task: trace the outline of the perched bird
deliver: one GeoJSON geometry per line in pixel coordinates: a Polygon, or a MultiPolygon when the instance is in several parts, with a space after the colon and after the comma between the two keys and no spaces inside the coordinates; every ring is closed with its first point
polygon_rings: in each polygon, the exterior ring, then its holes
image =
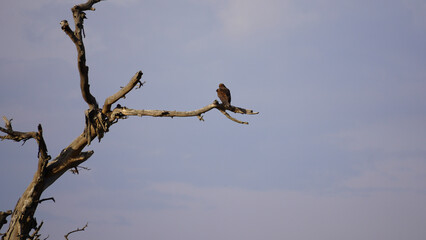
{"type": "Polygon", "coordinates": [[[231,96],[230,91],[222,82],[221,84],[220,82],[219,87],[216,91],[219,98],[222,102],[225,107],[229,107],[231,102],[231,96]]]}

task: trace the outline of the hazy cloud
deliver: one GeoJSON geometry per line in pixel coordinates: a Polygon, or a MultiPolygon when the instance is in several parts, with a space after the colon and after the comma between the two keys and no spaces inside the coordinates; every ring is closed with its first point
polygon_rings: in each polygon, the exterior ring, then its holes
{"type": "Polygon", "coordinates": [[[426,127],[421,127],[422,118],[401,116],[401,117],[386,120],[370,124],[365,124],[355,128],[344,130],[332,136],[336,144],[355,152],[366,151],[375,151],[383,154],[422,153],[426,150],[426,146],[423,144],[426,140],[426,127]]]}
{"type": "Polygon", "coordinates": [[[218,16],[222,24],[224,32],[232,38],[237,38],[237,39],[259,35],[272,34],[275,32],[281,32],[284,30],[293,29],[301,26],[304,24],[312,22],[314,19],[314,13],[300,7],[296,1],[288,0],[284,1],[274,0],[232,0],[228,1],[222,2],[220,6],[216,6],[218,9],[218,16]]]}
{"type": "Polygon", "coordinates": [[[424,159],[417,157],[409,157],[403,156],[400,158],[393,157],[379,161],[375,161],[365,169],[361,170],[361,174],[342,183],[343,187],[348,188],[352,190],[367,191],[380,190],[378,191],[413,192],[418,191],[422,192],[426,190],[426,172],[423,170],[426,169],[426,163],[424,159]]]}
{"type": "MultiPolygon", "coordinates": [[[[86,233],[88,238],[97,236],[110,237],[119,234],[127,238],[133,237],[167,239],[173,238],[184,239],[241,239],[256,240],[265,238],[270,239],[280,239],[284,237],[294,239],[325,239],[332,240],[349,239],[396,239],[407,238],[420,240],[426,232],[417,228],[426,220],[426,210],[421,203],[426,200],[426,195],[410,193],[403,194],[388,192],[379,192],[357,195],[349,193],[322,195],[293,191],[256,191],[233,188],[202,188],[189,184],[174,182],[154,183],[137,191],[131,189],[117,192],[96,191],[102,195],[91,194],[67,195],[57,199],[66,199],[67,203],[83,207],[79,212],[89,214],[91,230],[86,233]],[[93,204],[88,209],[86,201],[77,201],[76,198],[99,199],[100,205],[111,204],[111,208],[106,211],[93,204]],[[162,204],[160,208],[147,206],[142,199],[154,197],[162,204]],[[103,230],[99,229],[100,223],[112,227],[103,230]],[[137,235],[128,229],[138,229],[137,235]],[[384,217],[388,221],[381,221],[384,217]]],[[[47,223],[45,231],[49,231],[52,224],[47,223]]]]}

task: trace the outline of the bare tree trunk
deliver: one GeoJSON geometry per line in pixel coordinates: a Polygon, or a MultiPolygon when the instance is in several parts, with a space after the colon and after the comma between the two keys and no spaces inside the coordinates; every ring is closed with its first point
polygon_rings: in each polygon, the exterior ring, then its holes
{"type": "Polygon", "coordinates": [[[23,194],[16,205],[11,218],[8,231],[6,233],[3,237],[3,239],[25,239],[29,238],[29,232],[37,227],[37,223],[34,217],[33,217],[40,199],[40,197],[44,189],[45,181],[45,177],[47,164],[51,157],[47,153],[47,148],[43,138],[43,133],[41,125],[38,126],[38,132],[31,132],[25,133],[13,131],[12,126],[10,121],[4,118],[6,125],[6,129],[0,129],[8,132],[8,136],[14,137],[14,141],[27,140],[30,138],[36,139],[39,147],[38,156],[39,160],[38,163],[38,167],[32,181],[23,194]]]}
{"type": "Polygon", "coordinates": [[[49,162],[51,158],[47,153],[47,148],[43,138],[41,124],[38,128],[38,132],[19,132],[13,130],[10,121],[5,118],[6,128],[0,128],[0,131],[8,133],[2,139],[11,139],[17,141],[25,141],[31,138],[35,138],[39,146],[38,159],[38,168],[31,182],[17,203],[11,217],[9,227],[2,239],[12,240],[19,239],[34,239],[34,235],[30,236],[31,230],[37,228],[37,222],[34,216],[38,205],[41,201],[40,198],[44,190],[52,184],[64,173],[69,169],[77,166],[88,159],[93,153],[92,151],[88,152],[80,152],[87,144],[86,138],[83,134],[78,137],[65,149],[61,153],[57,158],[49,162]]]}
{"type": "Polygon", "coordinates": [[[43,180],[39,178],[38,174],[35,174],[34,178],[21,197],[15,207],[10,223],[8,230],[3,238],[8,240],[17,239],[25,239],[29,238],[29,234],[31,230],[37,228],[37,223],[34,217],[35,212],[42,192],[43,184],[43,180]]]}

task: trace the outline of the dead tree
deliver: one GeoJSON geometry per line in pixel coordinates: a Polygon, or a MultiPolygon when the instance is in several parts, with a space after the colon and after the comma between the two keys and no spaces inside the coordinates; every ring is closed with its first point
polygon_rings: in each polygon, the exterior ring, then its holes
{"type": "Polygon", "coordinates": [[[80,79],[80,86],[82,97],[89,107],[85,112],[85,127],[82,133],[60,152],[58,156],[52,159],[48,152],[43,136],[43,128],[39,123],[37,131],[31,132],[22,132],[14,130],[10,119],[3,117],[6,127],[0,127],[0,131],[4,133],[0,138],[24,142],[30,139],[36,139],[38,146],[38,167],[31,182],[18,201],[13,212],[1,212],[1,228],[7,216],[11,215],[9,226],[1,239],[36,239],[41,226],[34,217],[38,204],[45,200],[55,200],[53,199],[40,199],[42,193],[68,170],[75,169],[93,155],[94,151],[82,151],[85,147],[89,145],[94,138],[101,140],[110,127],[122,119],[126,119],[130,116],[175,117],[197,117],[203,121],[203,114],[213,109],[217,109],[231,120],[241,124],[248,124],[230,116],[227,111],[243,114],[257,114],[257,112],[230,105],[225,106],[216,100],[202,108],[191,111],[145,110],[132,109],[118,105],[112,110],[112,105],[124,97],[132,90],[143,86],[142,78],[143,72],[139,71],[132,77],[127,85],[105,100],[103,106],[99,107],[95,97],[90,93],[89,76],[89,68],[86,64],[86,54],[83,42],[84,32],[83,24],[86,17],[85,11],[94,11],[93,5],[102,0],[89,0],[85,3],[77,5],[71,8],[74,21],[74,32],[66,20],[61,21],[61,28],[69,37],[75,45],[77,50],[77,60],[80,79]]]}

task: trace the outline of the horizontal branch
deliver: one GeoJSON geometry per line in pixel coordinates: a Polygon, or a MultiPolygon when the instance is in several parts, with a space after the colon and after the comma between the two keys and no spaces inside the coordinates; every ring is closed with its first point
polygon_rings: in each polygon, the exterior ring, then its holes
{"type": "Polygon", "coordinates": [[[52,200],[54,202],[56,202],[54,198],[52,197],[48,198],[46,198],[38,200],[38,203],[41,203],[45,201],[52,200]]]}
{"type": "Polygon", "coordinates": [[[8,135],[2,136],[0,136],[0,137],[2,140],[7,139],[12,140],[18,142],[23,140],[24,142],[32,138],[36,139],[37,137],[37,132],[25,132],[13,131],[11,123],[12,119],[8,120],[7,118],[3,116],[3,119],[5,123],[5,128],[1,127],[0,126],[0,131],[7,134],[8,135]]]}
{"type": "Polygon", "coordinates": [[[117,115],[132,116],[142,116],[163,117],[191,117],[198,116],[212,109],[217,107],[217,104],[213,103],[197,110],[191,111],[178,111],[156,110],[139,110],[127,108],[125,107],[121,108],[117,108],[113,110],[112,115],[119,116],[117,115]]]}
{"type": "Polygon", "coordinates": [[[24,141],[24,143],[28,140],[32,138],[36,140],[39,147],[38,153],[39,161],[39,169],[37,170],[42,171],[40,163],[49,161],[50,157],[47,152],[47,147],[44,140],[43,136],[43,132],[41,124],[38,125],[38,132],[26,132],[14,131],[12,127],[11,120],[9,120],[5,117],[3,115],[3,119],[5,123],[5,128],[1,127],[0,126],[0,131],[7,134],[8,135],[2,136],[0,136],[2,140],[6,139],[13,140],[17,142],[22,141],[24,141]]]}
{"type": "Polygon", "coordinates": [[[247,122],[243,122],[231,117],[227,114],[225,110],[231,111],[235,113],[245,114],[252,115],[259,113],[254,111],[238,107],[230,106],[226,107],[222,104],[220,104],[215,100],[213,103],[199,109],[191,111],[179,111],[157,110],[140,110],[132,109],[124,107],[118,107],[113,110],[111,116],[110,120],[113,121],[113,120],[129,116],[138,116],[143,117],[141,116],[162,117],[193,117],[197,116],[200,120],[204,120],[201,115],[213,109],[217,109],[220,111],[231,120],[241,124],[248,124],[247,122]]]}
{"type": "Polygon", "coordinates": [[[235,113],[251,115],[255,115],[260,113],[259,112],[255,112],[252,110],[242,108],[233,106],[231,105],[225,108],[222,104],[223,108],[221,109],[226,110],[224,109],[231,111],[235,113]]]}
{"type": "Polygon", "coordinates": [[[95,8],[93,8],[93,5],[96,3],[100,2],[102,0],[89,0],[85,3],[84,3],[74,6],[74,8],[77,8],[83,11],[90,10],[95,11],[95,8]]]}

